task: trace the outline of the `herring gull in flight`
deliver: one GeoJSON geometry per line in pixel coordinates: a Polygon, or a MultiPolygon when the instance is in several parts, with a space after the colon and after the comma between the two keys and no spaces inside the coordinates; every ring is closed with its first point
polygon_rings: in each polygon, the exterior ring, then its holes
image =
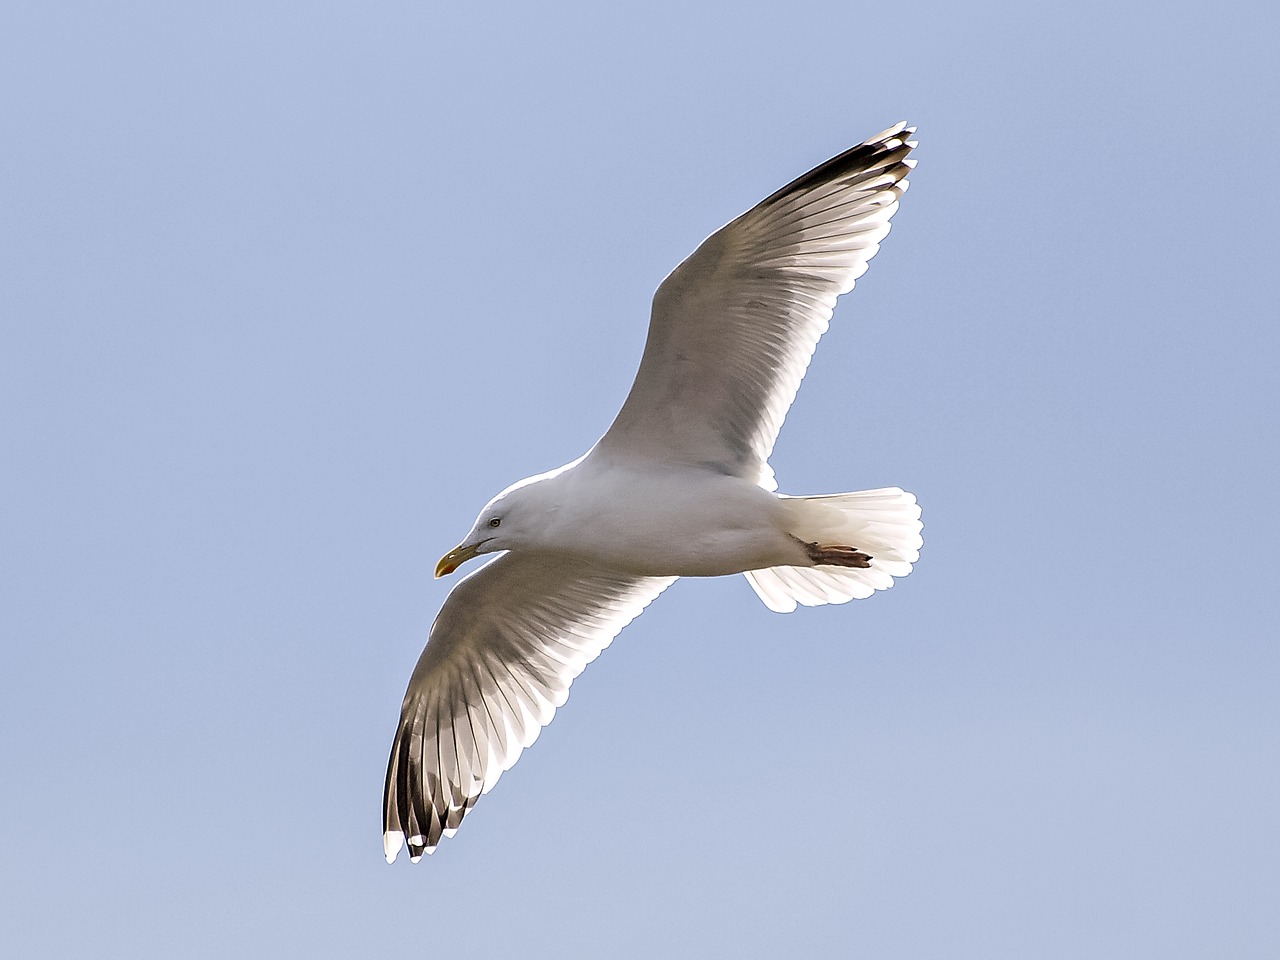
{"type": "Polygon", "coordinates": [[[570,684],[631,620],[678,577],[743,573],[765,605],[776,612],[867,597],[909,573],[922,545],[920,511],[914,496],[896,487],[821,496],[781,496],[768,463],[778,433],[839,295],[849,292],[875,255],[908,184],[914,129],[901,123],[818,166],[713,234],[661,284],[654,298],[647,341],[632,389],[608,432],[581,458],[555,470],[519,481],[487,503],[462,543],[439,561],[437,578],[482,553],[500,554],[457,584],[444,603],[409,682],[389,761],[384,796],[384,850],[389,863],[406,844],[414,862],[454,833],[479,797],[491,789],[567,699],[570,684]]]}

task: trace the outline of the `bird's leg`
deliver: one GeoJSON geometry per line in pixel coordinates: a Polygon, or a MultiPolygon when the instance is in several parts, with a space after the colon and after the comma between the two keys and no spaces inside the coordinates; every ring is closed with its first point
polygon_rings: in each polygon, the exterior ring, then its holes
{"type": "Polygon", "coordinates": [[[872,557],[855,547],[846,545],[822,545],[817,542],[809,542],[799,541],[804,548],[809,558],[817,565],[826,565],[857,568],[869,568],[872,557]]]}

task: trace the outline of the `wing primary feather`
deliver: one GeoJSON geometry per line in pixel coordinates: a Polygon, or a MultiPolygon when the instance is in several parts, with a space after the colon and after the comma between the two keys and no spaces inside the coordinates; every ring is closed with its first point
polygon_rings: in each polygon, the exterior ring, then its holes
{"type": "Polygon", "coordinates": [[[418,786],[422,781],[421,749],[424,737],[420,731],[421,719],[421,712],[416,710],[414,716],[407,726],[402,726],[403,745],[401,771],[401,795],[399,799],[402,806],[401,817],[406,827],[405,832],[407,837],[417,836],[425,832],[425,819],[420,815],[422,811],[419,804],[414,802],[414,797],[422,792],[418,786]],[[416,742],[418,754],[416,760],[413,754],[416,742]]]}
{"type": "MultiPolygon", "coordinates": [[[[436,760],[435,766],[434,789],[430,790],[427,798],[427,811],[429,818],[427,837],[427,848],[434,848],[438,843],[442,826],[441,808],[449,803],[452,786],[455,775],[448,762],[441,724],[444,712],[442,704],[437,706],[434,717],[435,735],[434,739],[436,760]]],[[[428,785],[432,779],[428,774],[428,785]]]]}
{"type": "Polygon", "coordinates": [[[481,707],[488,719],[490,733],[483,777],[482,792],[487,790],[496,777],[490,767],[491,763],[500,771],[507,752],[507,745],[505,724],[500,716],[495,717],[490,705],[490,698],[486,693],[486,686],[480,672],[483,665],[483,660],[472,661],[471,667],[481,707]]]}
{"type": "MultiPolygon", "coordinates": [[[[865,142],[855,146],[807,172],[776,191],[757,206],[765,206],[774,204],[792,194],[801,192],[826,183],[843,181],[847,174],[856,172],[865,175],[875,173],[886,167],[890,167],[906,158],[915,145],[900,140],[893,147],[894,139],[887,138],[881,141],[865,142]]],[[[860,180],[852,180],[851,184],[858,184],[860,180]]]]}
{"type": "Polygon", "coordinates": [[[464,705],[471,737],[468,750],[469,779],[465,792],[467,800],[479,794],[484,784],[487,759],[489,738],[481,718],[484,702],[483,691],[477,687],[471,688],[467,686],[471,678],[469,669],[466,675],[460,678],[464,684],[464,705]]]}
{"type": "Polygon", "coordinates": [[[517,755],[523,747],[523,735],[521,730],[516,727],[516,720],[519,716],[518,709],[510,700],[504,687],[497,676],[492,664],[487,659],[481,661],[493,682],[493,687],[505,707],[505,711],[501,711],[504,725],[504,735],[510,743],[514,743],[518,749],[513,749],[509,746],[504,752],[503,761],[505,771],[507,761],[513,754],[517,755]]]}

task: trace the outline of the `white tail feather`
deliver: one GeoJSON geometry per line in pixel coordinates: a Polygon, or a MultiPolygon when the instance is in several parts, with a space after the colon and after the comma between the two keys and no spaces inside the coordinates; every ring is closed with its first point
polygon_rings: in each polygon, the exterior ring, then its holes
{"type": "Polygon", "coordinates": [[[923,543],[921,511],[913,495],[895,487],[849,493],[808,497],[783,497],[791,514],[790,533],[802,542],[855,547],[872,558],[868,568],[836,566],[783,566],[745,572],[746,578],[766,606],[777,612],[793,612],[798,604],[813,606],[865,598],[893,585],[893,578],[908,575],[923,543]]]}

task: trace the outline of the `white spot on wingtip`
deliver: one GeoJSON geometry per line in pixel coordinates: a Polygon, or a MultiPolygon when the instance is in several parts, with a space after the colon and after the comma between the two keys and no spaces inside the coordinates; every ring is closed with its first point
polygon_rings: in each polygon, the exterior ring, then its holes
{"type": "Polygon", "coordinates": [[[384,853],[388,864],[393,863],[397,857],[404,844],[404,834],[400,831],[390,831],[384,834],[384,853]]]}

